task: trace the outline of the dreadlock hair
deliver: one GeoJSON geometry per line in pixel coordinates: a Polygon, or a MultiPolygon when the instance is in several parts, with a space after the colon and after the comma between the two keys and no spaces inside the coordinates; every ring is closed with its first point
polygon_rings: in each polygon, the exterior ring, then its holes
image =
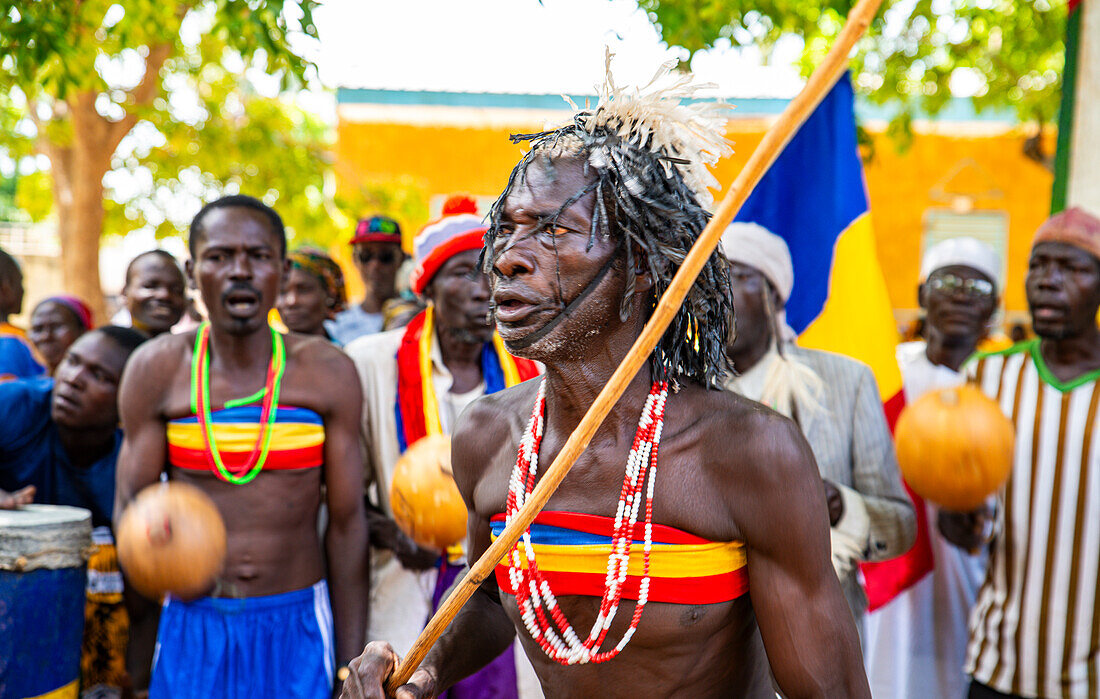
{"type": "MultiPolygon", "coordinates": [[[[607,54],[607,78],[596,109],[577,110],[570,123],[554,130],[510,136],[513,143],[528,142],[531,147],[510,174],[506,187],[492,207],[482,255],[483,271],[491,273],[504,203],[517,182],[523,182],[528,166],[538,158],[579,160],[592,181],[565,201],[552,220],[587,194],[594,193],[595,201],[587,249],[591,249],[597,236],[617,241],[617,254],[625,260],[626,287],[620,306],[620,317],[625,321],[631,313],[637,267],[644,270],[653,280],[652,297],[645,307],[652,310],[710,219],[708,186],[717,185],[705,166],[731,151],[723,136],[725,124],[724,105],[711,103],[680,104],[705,85],[692,85],[687,76],[671,77],[672,64],[666,64],[643,89],[630,91],[614,86],[607,54]]],[[[687,381],[718,389],[730,368],[725,348],[733,323],[732,297],[725,258],[718,251],[711,255],[649,360],[653,377],[667,379],[674,388],[687,381]]]]}

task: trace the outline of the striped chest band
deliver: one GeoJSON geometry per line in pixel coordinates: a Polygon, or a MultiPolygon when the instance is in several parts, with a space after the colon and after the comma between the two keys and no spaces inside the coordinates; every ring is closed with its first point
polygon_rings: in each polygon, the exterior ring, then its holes
{"type": "Polygon", "coordinates": [[[310,410],[279,406],[279,396],[286,363],[285,345],[282,336],[272,328],[272,353],[264,389],[245,399],[227,402],[223,409],[212,411],[210,405],[209,323],[203,323],[198,329],[192,358],[191,407],[193,416],[169,421],[167,428],[168,455],[170,463],[180,468],[200,470],[208,468],[223,481],[240,485],[251,482],[264,468],[285,469],[307,468],[321,465],[323,458],[324,428],[320,416],[310,410]]]}
{"type": "MultiPolygon", "coordinates": [[[[674,575],[677,563],[669,563],[667,546],[703,546],[694,553],[718,557],[725,553],[731,560],[729,574],[744,567],[735,550],[705,549],[710,543],[694,538],[691,542],[677,540],[672,529],[652,525],[652,506],[658,451],[668,390],[668,382],[656,381],[650,389],[627,462],[615,519],[597,518],[584,524],[583,516],[544,512],[527,530],[498,567],[497,576],[502,588],[514,595],[526,629],[544,652],[558,663],[567,665],[605,662],[615,657],[631,640],[647,602],[655,592],[653,578],[674,575]],[[561,594],[600,594],[600,610],[587,637],[583,641],[563,615],[551,586],[561,594]],[[617,645],[605,651],[601,649],[624,596],[637,600],[629,627],[617,645]],[[635,539],[643,498],[645,502],[640,554],[635,539]]],[[[539,448],[544,429],[546,380],[541,384],[530,422],[518,449],[517,461],[511,476],[505,516],[492,522],[495,537],[514,517],[533,491],[537,478],[539,448]]],[[[677,586],[661,583],[662,598],[677,586]]]]}

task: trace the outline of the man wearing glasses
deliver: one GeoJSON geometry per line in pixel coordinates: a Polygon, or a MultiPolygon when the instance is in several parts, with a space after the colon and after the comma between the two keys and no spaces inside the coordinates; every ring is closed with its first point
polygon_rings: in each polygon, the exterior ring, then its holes
{"type": "MultiPolygon", "coordinates": [[[[954,547],[933,526],[927,528],[933,564],[931,572],[866,617],[865,659],[873,696],[882,699],[914,697],[965,697],[970,680],[963,670],[968,639],[968,615],[985,575],[986,556],[954,547]]],[[[987,336],[1001,285],[1001,263],[993,249],[971,237],[947,239],[929,248],[922,259],[918,301],[926,314],[925,339],[899,345],[896,353],[902,376],[906,404],[911,404],[927,391],[962,384],[966,376],[958,370],[987,336]]],[[[937,507],[917,501],[917,507],[925,508],[927,522],[937,522],[937,507]]]]}
{"type": "Polygon", "coordinates": [[[353,259],[366,291],[362,301],[337,314],[334,320],[325,325],[334,340],[341,346],[359,337],[384,330],[387,313],[392,314],[394,301],[402,301],[396,289],[397,272],[407,256],[401,246],[401,232],[399,224],[394,219],[384,216],[377,215],[358,221],[355,234],[350,243],[353,247],[353,259]]]}

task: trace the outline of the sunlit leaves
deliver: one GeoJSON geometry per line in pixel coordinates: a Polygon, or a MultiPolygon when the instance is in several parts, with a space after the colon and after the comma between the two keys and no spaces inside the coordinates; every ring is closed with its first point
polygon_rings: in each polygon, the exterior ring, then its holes
{"type": "MultiPolygon", "coordinates": [[[[971,99],[976,110],[1007,108],[1015,111],[1019,120],[1049,122],[1056,118],[1064,63],[1066,0],[887,0],[852,62],[856,89],[878,103],[900,102],[899,114],[936,113],[943,109],[955,92],[971,99]]],[[[807,75],[832,43],[853,3],[847,0],[639,0],[668,43],[694,52],[711,46],[722,37],[736,46],[767,46],[786,33],[796,34],[806,41],[799,68],[807,75]]]]}

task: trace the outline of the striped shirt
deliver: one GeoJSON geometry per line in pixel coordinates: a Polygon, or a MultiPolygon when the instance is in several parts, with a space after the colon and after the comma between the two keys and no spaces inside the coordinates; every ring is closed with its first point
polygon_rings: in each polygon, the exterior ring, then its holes
{"type": "Polygon", "coordinates": [[[968,366],[968,373],[1011,419],[1016,429],[1015,455],[1011,475],[1002,495],[986,578],[972,612],[966,670],[978,681],[1002,692],[1031,697],[1100,697],[1100,668],[1096,650],[1100,645],[1100,587],[1097,583],[1100,543],[1100,431],[1096,429],[1100,371],[1090,372],[1067,383],[1059,381],[1044,363],[1036,339],[994,354],[982,355],[968,366]]]}

